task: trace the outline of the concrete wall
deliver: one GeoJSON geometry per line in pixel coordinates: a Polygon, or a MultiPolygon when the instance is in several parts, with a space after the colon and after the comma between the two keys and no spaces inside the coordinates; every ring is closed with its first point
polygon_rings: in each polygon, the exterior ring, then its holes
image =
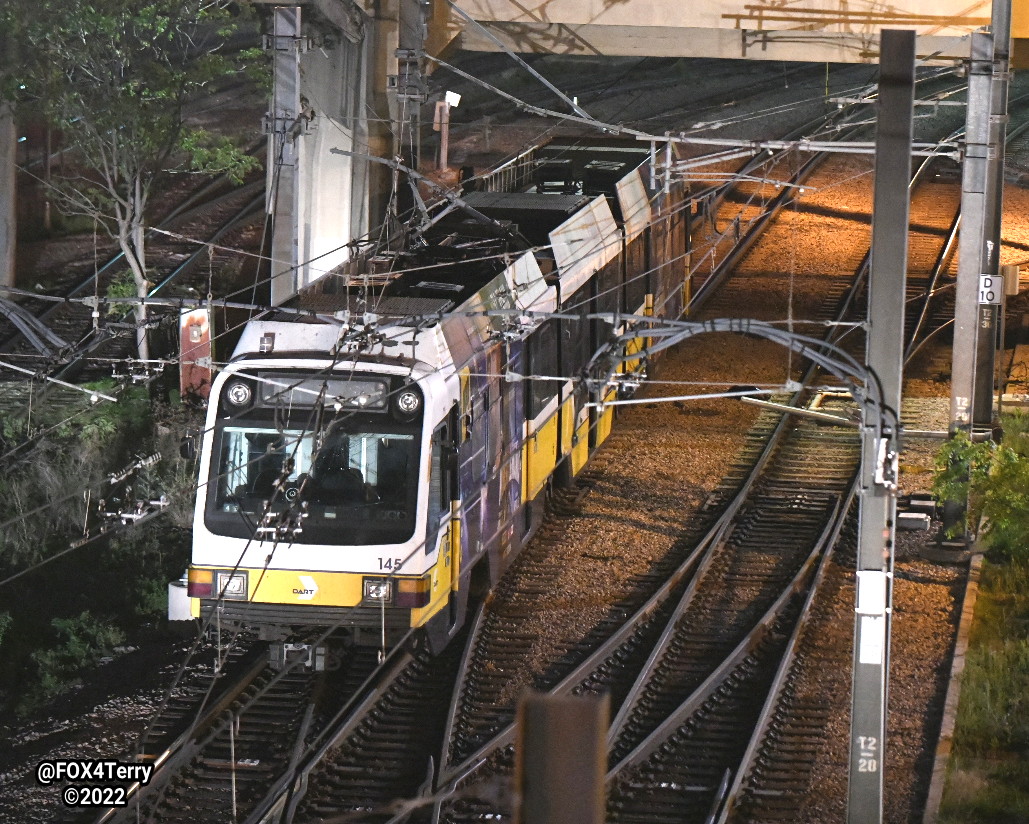
{"type": "Polygon", "coordinates": [[[329,15],[345,6],[335,7],[285,7],[274,10],[274,82],[268,172],[269,205],[274,215],[272,238],[272,304],[281,304],[299,289],[346,261],[352,252],[351,242],[369,231],[369,163],[361,156],[370,154],[367,115],[372,29],[357,13],[335,21],[329,15]]]}

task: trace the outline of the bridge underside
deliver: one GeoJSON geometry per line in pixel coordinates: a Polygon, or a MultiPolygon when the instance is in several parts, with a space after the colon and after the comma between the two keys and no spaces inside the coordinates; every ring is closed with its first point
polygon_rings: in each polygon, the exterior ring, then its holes
{"type": "MultiPolygon", "coordinates": [[[[921,62],[940,63],[968,58],[968,34],[990,24],[991,6],[989,0],[901,0],[887,4],[865,0],[770,0],[764,3],[741,0],[638,0],[545,0],[532,6],[520,0],[458,0],[459,7],[476,22],[469,23],[451,8],[450,0],[433,0],[428,51],[449,46],[474,51],[495,51],[503,47],[517,52],[622,56],[686,57],[860,63],[878,63],[880,32],[884,29],[913,29],[917,32],[916,51],[921,62]]],[[[1016,39],[1029,37],[1029,3],[1013,3],[1013,33],[1016,39]]]]}
{"type": "MultiPolygon", "coordinates": [[[[674,57],[712,57],[716,58],[847,63],[878,63],[878,32],[873,36],[852,33],[756,31],[740,29],[687,29],[659,26],[614,26],[590,24],[575,25],[538,23],[519,23],[484,21],[483,26],[510,50],[522,53],[543,53],[579,55],[674,57]]],[[[917,38],[920,58],[932,63],[950,62],[967,57],[968,45],[964,37],[925,36],[917,38]]],[[[469,26],[453,42],[459,48],[472,51],[498,51],[502,48],[481,30],[469,26]]]]}

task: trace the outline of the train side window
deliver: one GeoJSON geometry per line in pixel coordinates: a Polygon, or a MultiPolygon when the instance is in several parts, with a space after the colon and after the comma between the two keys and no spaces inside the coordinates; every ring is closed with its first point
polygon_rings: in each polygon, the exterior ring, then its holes
{"type": "Polygon", "coordinates": [[[546,405],[559,392],[560,384],[551,379],[559,374],[557,346],[557,329],[555,320],[547,320],[530,336],[529,355],[529,374],[543,378],[529,380],[527,390],[528,419],[533,420],[541,413],[546,405]]]}
{"type": "Polygon", "coordinates": [[[576,378],[588,361],[591,353],[589,320],[575,318],[569,318],[560,320],[561,327],[560,374],[567,377],[576,378]]]}
{"type": "Polygon", "coordinates": [[[425,552],[430,553],[434,551],[442,515],[449,512],[449,499],[451,488],[450,473],[451,463],[448,458],[449,446],[449,425],[445,421],[434,430],[431,441],[431,455],[425,552]]]}
{"type": "MultiPolygon", "coordinates": [[[[588,361],[592,352],[591,345],[590,322],[584,318],[565,318],[560,320],[560,369],[558,374],[573,378],[577,377],[588,361]]],[[[591,311],[594,305],[591,295],[591,285],[588,281],[567,299],[562,301],[561,312],[586,314],[591,311]]]]}

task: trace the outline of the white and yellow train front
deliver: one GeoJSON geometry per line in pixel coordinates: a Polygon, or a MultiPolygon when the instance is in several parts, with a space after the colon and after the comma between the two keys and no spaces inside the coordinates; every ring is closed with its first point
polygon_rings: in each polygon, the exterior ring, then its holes
{"type": "Polygon", "coordinates": [[[451,590],[454,547],[438,424],[453,403],[440,370],[410,362],[334,363],[322,358],[249,358],[232,363],[215,382],[201,453],[192,563],[187,574],[192,614],[223,626],[245,625],[257,628],[267,640],[282,639],[304,628],[339,628],[366,642],[392,641],[411,628],[424,625],[447,606],[451,590]]]}

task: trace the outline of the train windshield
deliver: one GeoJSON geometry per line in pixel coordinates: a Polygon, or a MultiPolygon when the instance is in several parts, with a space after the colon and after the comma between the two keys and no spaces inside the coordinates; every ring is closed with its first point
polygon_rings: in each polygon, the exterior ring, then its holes
{"type": "Polygon", "coordinates": [[[309,431],[250,425],[238,420],[217,429],[211,479],[214,494],[209,496],[206,517],[207,526],[218,535],[271,540],[278,528],[283,540],[299,543],[352,545],[401,543],[413,537],[417,499],[419,444],[418,425],[393,424],[381,416],[354,416],[343,422],[337,422],[319,435],[309,431]],[[286,524],[288,535],[281,530],[286,524]]]}

